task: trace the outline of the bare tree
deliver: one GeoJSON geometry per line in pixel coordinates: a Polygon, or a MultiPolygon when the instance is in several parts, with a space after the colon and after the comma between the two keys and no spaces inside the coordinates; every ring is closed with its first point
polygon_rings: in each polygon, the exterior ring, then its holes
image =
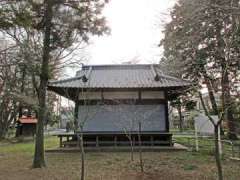
{"type": "Polygon", "coordinates": [[[206,106],[202,96],[201,92],[199,92],[199,97],[205,113],[208,118],[214,127],[214,134],[215,150],[215,156],[216,164],[218,172],[218,178],[219,180],[223,180],[223,173],[221,160],[220,147],[219,145],[220,127],[224,117],[224,113],[226,112],[222,112],[221,116],[220,117],[217,121],[212,118],[209,111],[206,106]]]}
{"type": "Polygon", "coordinates": [[[19,66],[15,65],[13,66],[9,66],[8,64],[17,57],[16,49],[7,48],[3,51],[1,51],[0,56],[0,64],[3,66],[0,66],[0,139],[5,137],[7,133],[10,126],[11,124],[13,127],[16,122],[18,111],[19,104],[15,97],[13,96],[12,92],[19,92],[19,89],[21,89],[22,83],[21,79],[19,75],[19,66]]]}
{"type": "MultiPolygon", "coordinates": [[[[5,32],[12,31],[22,32],[22,30],[26,30],[32,33],[35,33],[40,36],[41,52],[39,69],[39,84],[37,93],[39,104],[39,114],[37,128],[35,150],[33,164],[33,168],[39,168],[45,166],[44,151],[44,137],[43,135],[44,121],[46,117],[47,108],[46,103],[47,98],[46,97],[47,87],[48,81],[51,76],[50,71],[51,67],[51,63],[50,59],[55,51],[61,50],[62,47],[67,48],[71,47],[76,41],[73,40],[81,40],[87,43],[90,35],[102,35],[105,33],[109,32],[105,19],[102,15],[102,10],[106,2],[89,0],[85,2],[79,1],[69,1],[65,0],[59,1],[52,0],[36,1],[28,1],[24,0],[20,1],[9,1],[5,0],[0,2],[1,6],[0,7],[1,15],[0,20],[1,22],[0,29],[5,32]]],[[[27,33],[23,32],[21,36],[25,37],[27,33]]]]}
{"type": "Polygon", "coordinates": [[[68,88],[64,89],[65,98],[66,97],[75,101],[75,109],[71,112],[69,113],[70,117],[74,119],[74,133],[76,134],[77,138],[77,145],[80,149],[81,153],[81,172],[80,179],[83,180],[85,179],[85,162],[84,135],[84,128],[86,123],[94,117],[97,112],[98,107],[97,107],[95,112],[90,106],[91,102],[91,100],[89,99],[89,95],[91,91],[86,87],[88,87],[89,79],[84,75],[77,78],[81,79],[84,85],[82,88],[76,90],[74,93],[70,94],[69,90],[67,89],[68,88]],[[79,108],[81,108],[81,112],[79,112],[79,108]]]}
{"type": "Polygon", "coordinates": [[[131,158],[132,162],[134,160],[133,158],[136,145],[139,153],[139,164],[141,172],[144,172],[144,165],[142,153],[142,137],[141,139],[142,133],[142,126],[147,126],[152,122],[148,122],[148,120],[152,114],[158,110],[160,110],[158,108],[154,108],[154,107],[145,111],[139,106],[142,106],[138,104],[138,101],[133,99],[134,100],[126,101],[128,102],[123,102],[119,100],[113,100],[117,105],[118,106],[113,109],[112,107],[108,107],[108,110],[113,111],[116,113],[120,113],[119,117],[118,122],[116,122],[117,127],[119,127],[124,133],[129,141],[131,149],[131,158]]]}
{"type": "Polygon", "coordinates": [[[136,101],[135,100],[126,102],[126,105],[132,105],[127,107],[123,106],[123,102],[122,102],[119,100],[113,100],[114,104],[115,103],[119,105],[117,107],[113,109],[112,107],[106,107],[108,111],[112,111],[115,113],[120,113],[121,115],[117,117],[119,118],[117,122],[115,122],[116,126],[123,131],[129,142],[131,149],[131,153],[130,157],[131,161],[134,161],[134,155],[135,143],[135,138],[133,135],[134,132],[136,127],[136,111],[134,107],[134,106],[136,103],[136,101]],[[126,113],[129,108],[132,113],[130,114],[126,113]]]}
{"type": "MultiPolygon", "coordinates": [[[[98,107],[96,107],[93,111],[93,109],[91,106],[90,108],[91,100],[88,99],[89,97],[88,93],[92,92],[89,89],[85,88],[81,88],[81,90],[80,94],[82,98],[82,106],[76,108],[82,108],[81,115],[79,112],[78,119],[78,124],[79,130],[77,130],[77,134],[78,142],[81,152],[81,180],[84,180],[85,178],[85,158],[84,141],[84,127],[87,121],[90,121],[96,114],[98,110],[98,107]]],[[[89,82],[87,78],[86,80],[86,76],[83,76],[83,78],[84,86],[87,87],[87,82],[89,82]]]]}

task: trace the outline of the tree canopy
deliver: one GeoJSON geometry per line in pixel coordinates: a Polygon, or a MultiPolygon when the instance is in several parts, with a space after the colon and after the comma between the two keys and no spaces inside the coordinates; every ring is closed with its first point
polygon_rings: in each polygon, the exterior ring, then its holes
{"type": "Polygon", "coordinates": [[[40,167],[45,166],[44,154],[43,131],[43,123],[47,116],[47,108],[46,104],[47,98],[47,86],[49,78],[53,77],[57,66],[63,64],[65,64],[59,60],[72,52],[71,49],[81,43],[88,43],[90,36],[95,35],[99,36],[110,32],[106,24],[106,20],[101,13],[107,1],[101,0],[86,0],[82,1],[78,0],[19,0],[4,0],[0,2],[0,31],[8,35],[8,38],[12,40],[16,45],[20,47],[23,58],[19,61],[17,63],[25,64],[30,73],[33,74],[32,79],[32,83],[36,90],[38,99],[38,119],[36,139],[33,167],[40,167]]]}
{"type": "Polygon", "coordinates": [[[234,135],[234,118],[232,117],[233,111],[232,103],[235,99],[233,97],[238,95],[239,90],[237,87],[240,81],[239,71],[240,69],[240,63],[239,59],[240,55],[240,50],[239,46],[240,40],[240,15],[237,10],[240,10],[239,4],[237,0],[205,0],[201,1],[195,0],[179,0],[171,12],[172,21],[165,26],[165,37],[160,44],[164,46],[164,57],[161,62],[162,65],[173,74],[189,79],[200,87],[207,87],[211,101],[213,110],[215,114],[219,114],[219,108],[217,107],[214,94],[221,91],[222,97],[222,108],[221,112],[226,112],[229,128],[229,133],[234,135]],[[179,70],[177,74],[175,69],[179,70]]]}

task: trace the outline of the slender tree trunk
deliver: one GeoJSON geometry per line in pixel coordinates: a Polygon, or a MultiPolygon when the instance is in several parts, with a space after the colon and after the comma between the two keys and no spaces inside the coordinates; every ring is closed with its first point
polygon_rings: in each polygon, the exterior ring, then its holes
{"type": "Polygon", "coordinates": [[[223,176],[222,165],[220,152],[218,139],[219,131],[218,133],[219,129],[218,125],[214,125],[214,131],[215,147],[215,157],[218,173],[218,180],[223,180],[223,176]]]}
{"type": "Polygon", "coordinates": [[[11,110],[8,109],[8,107],[10,104],[10,102],[4,102],[2,103],[6,103],[4,107],[2,107],[4,106],[0,107],[4,109],[1,109],[0,116],[1,116],[0,121],[0,139],[2,139],[6,138],[6,134],[7,135],[10,124],[13,122],[14,118],[14,117],[16,114],[16,113],[11,111],[11,110]]]}
{"type": "MultiPolygon", "coordinates": [[[[208,91],[209,98],[210,100],[213,113],[213,114],[218,116],[219,119],[220,117],[217,104],[216,99],[214,95],[214,90],[211,82],[207,76],[206,71],[204,71],[204,80],[205,80],[208,91]]],[[[220,131],[221,135],[224,135],[224,130],[223,132],[222,123],[220,126],[220,131]]]]}
{"type": "Polygon", "coordinates": [[[142,148],[141,133],[141,122],[139,122],[138,135],[138,139],[139,153],[139,159],[140,163],[139,161],[140,165],[141,171],[143,174],[144,170],[143,163],[142,152],[142,148]]]}
{"type": "Polygon", "coordinates": [[[74,114],[74,132],[75,132],[79,129],[78,118],[78,109],[79,107],[78,100],[75,101],[74,114]]]}
{"type": "MultiPolygon", "coordinates": [[[[20,92],[23,93],[24,92],[25,84],[25,78],[26,74],[25,65],[22,69],[21,85],[20,92]]],[[[19,113],[18,117],[21,118],[23,114],[22,110],[23,111],[22,103],[20,101],[19,106],[19,113]]]]}
{"type": "Polygon", "coordinates": [[[181,104],[179,104],[178,106],[177,104],[177,109],[179,116],[179,126],[181,133],[183,130],[183,120],[182,111],[181,104]]]}
{"type": "Polygon", "coordinates": [[[219,128],[222,121],[222,117],[217,121],[219,122],[215,122],[213,118],[210,115],[203,100],[201,92],[199,92],[199,97],[205,113],[207,116],[209,120],[212,124],[214,127],[214,137],[215,151],[214,155],[215,155],[216,164],[218,172],[218,180],[223,180],[223,176],[221,160],[220,152],[219,139],[219,132],[218,132],[220,128],[219,128]]]}
{"type": "Polygon", "coordinates": [[[133,142],[132,135],[130,134],[129,136],[128,134],[131,148],[131,161],[135,160],[134,159],[134,149],[133,145],[134,147],[133,142]]]}
{"type": "Polygon", "coordinates": [[[81,126],[80,139],[79,136],[77,137],[81,140],[79,141],[80,143],[81,157],[81,178],[79,179],[84,180],[85,178],[85,157],[84,144],[83,133],[83,129],[81,126]]]}
{"type": "Polygon", "coordinates": [[[208,91],[209,98],[211,103],[212,109],[212,110],[214,114],[215,115],[219,116],[219,114],[216,101],[214,94],[214,91],[211,83],[209,79],[205,76],[204,77],[208,91]]]}
{"type": "Polygon", "coordinates": [[[46,117],[46,99],[47,87],[49,75],[49,68],[50,48],[50,41],[51,31],[52,9],[52,0],[45,0],[44,3],[46,7],[45,8],[44,16],[45,18],[45,23],[43,49],[43,55],[41,67],[40,82],[39,91],[38,89],[39,95],[38,99],[39,101],[39,108],[38,119],[36,135],[35,146],[35,150],[33,164],[33,168],[40,168],[45,166],[44,149],[44,121],[46,117]]]}
{"type": "MultiPolygon", "coordinates": [[[[22,70],[23,72],[22,71],[21,86],[21,90],[20,88],[21,95],[24,91],[25,83],[25,74],[26,76],[25,65],[22,70]]],[[[22,117],[23,115],[23,105],[20,101],[19,103],[18,110],[18,119],[22,117]]],[[[20,132],[19,133],[19,128],[17,128],[15,135],[15,137],[18,137],[20,132]]]]}

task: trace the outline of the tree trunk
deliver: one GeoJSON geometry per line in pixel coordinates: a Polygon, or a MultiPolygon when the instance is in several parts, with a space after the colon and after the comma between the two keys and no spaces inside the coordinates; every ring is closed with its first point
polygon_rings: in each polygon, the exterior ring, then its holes
{"type": "MultiPolygon", "coordinates": [[[[25,65],[22,70],[23,72],[22,71],[21,85],[21,89],[20,90],[21,94],[23,94],[25,85],[25,76],[26,74],[25,65]]],[[[23,106],[22,102],[19,102],[18,111],[18,119],[22,117],[23,115],[23,106]]],[[[19,128],[17,128],[15,135],[15,137],[18,137],[19,135],[19,128]]]]}
{"type": "MultiPolygon", "coordinates": [[[[219,120],[220,119],[220,115],[219,113],[217,104],[216,99],[214,95],[214,90],[211,82],[207,76],[206,72],[205,70],[204,79],[205,80],[208,91],[209,98],[211,103],[213,114],[218,116],[219,120]]],[[[220,131],[221,135],[224,135],[224,131],[222,127],[222,123],[220,126],[220,131]]]]}
{"type": "Polygon", "coordinates": [[[177,104],[177,109],[179,116],[179,126],[181,133],[183,130],[183,122],[182,111],[181,104],[179,104],[178,106],[177,104]]]}
{"type": "Polygon", "coordinates": [[[215,155],[216,164],[218,172],[218,180],[223,180],[223,176],[221,160],[219,144],[219,139],[218,137],[219,135],[218,130],[219,132],[219,127],[222,121],[222,116],[221,119],[220,118],[218,122],[215,122],[213,118],[210,115],[208,110],[207,109],[202,97],[201,92],[199,92],[199,97],[200,99],[205,113],[214,127],[214,137],[215,151],[214,155],[215,155]]]}
{"type": "Polygon", "coordinates": [[[142,148],[141,133],[141,122],[139,122],[138,135],[138,139],[139,153],[139,159],[140,163],[139,161],[140,165],[141,171],[143,174],[144,170],[143,164],[142,153],[142,148]]]}
{"type": "Polygon", "coordinates": [[[134,159],[134,149],[133,145],[134,147],[133,143],[133,139],[131,138],[133,138],[131,134],[129,136],[128,134],[131,148],[131,161],[135,160],[134,159]]]}
{"type": "Polygon", "coordinates": [[[232,140],[236,140],[238,139],[236,133],[235,120],[233,116],[233,110],[231,97],[230,90],[231,90],[230,85],[228,74],[228,70],[227,69],[226,64],[222,64],[222,99],[222,107],[224,112],[226,112],[225,118],[226,118],[228,125],[228,138],[232,140]]]}
{"type": "Polygon", "coordinates": [[[12,111],[8,108],[12,108],[15,109],[14,106],[14,102],[10,101],[5,101],[1,103],[5,104],[3,105],[5,106],[1,106],[0,109],[1,110],[0,113],[0,139],[2,139],[6,138],[6,136],[8,132],[9,127],[13,121],[16,115],[16,112],[14,111],[12,111]],[[12,107],[9,107],[10,105],[11,104],[12,107]]]}
{"type": "Polygon", "coordinates": [[[52,0],[45,0],[44,3],[46,7],[45,8],[44,16],[45,18],[45,23],[43,49],[43,55],[41,67],[40,82],[39,91],[38,89],[39,94],[38,98],[39,102],[39,108],[38,119],[36,135],[35,146],[35,150],[33,164],[33,168],[40,168],[45,166],[44,149],[44,121],[46,117],[46,107],[47,109],[46,103],[46,99],[47,87],[49,75],[49,68],[50,48],[50,42],[51,30],[52,10],[52,0]]]}
{"type": "Polygon", "coordinates": [[[84,144],[83,135],[82,131],[83,129],[81,126],[80,139],[78,135],[77,135],[80,140],[79,143],[80,141],[79,145],[81,152],[81,176],[80,180],[84,180],[85,176],[85,157],[84,144]]]}
{"type": "Polygon", "coordinates": [[[214,135],[215,139],[214,137],[215,141],[215,157],[218,173],[218,180],[223,180],[222,164],[221,159],[219,146],[218,137],[219,132],[218,134],[219,129],[218,125],[214,125],[214,135]]]}
{"type": "MultiPolygon", "coordinates": [[[[21,85],[20,91],[22,95],[23,91],[24,93],[25,85],[25,77],[26,75],[25,64],[22,69],[21,85]]],[[[23,106],[21,102],[19,104],[19,113],[18,117],[21,118],[23,114],[23,106]]]]}
{"type": "MultiPolygon", "coordinates": [[[[229,55],[231,52],[228,41],[224,41],[224,38],[221,33],[222,26],[222,22],[220,21],[216,21],[215,23],[216,29],[216,33],[217,47],[216,47],[218,51],[215,56],[217,60],[220,60],[221,64],[221,76],[222,96],[222,111],[227,113],[225,114],[225,119],[228,123],[228,135],[229,139],[237,139],[237,136],[235,130],[235,126],[234,122],[233,111],[231,105],[230,85],[229,78],[229,67],[231,59],[229,59],[229,55]]],[[[218,6],[220,1],[215,0],[211,0],[211,3],[218,6]]],[[[238,1],[234,0],[231,2],[237,6],[238,6],[238,1]]],[[[226,26],[223,30],[227,31],[226,26]]],[[[233,25],[233,29],[235,25],[235,23],[234,22],[233,25]]],[[[216,12],[216,16],[218,15],[216,12]]],[[[234,20],[234,16],[232,19],[234,20]]]]}
{"type": "Polygon", "coordinates": [[[77,132],[78,128],[79,130],[78,117],[78,109],[79,107],[78,100],[75,101],[74,114],[74,132],[77,132]]]}
{"type": "Polygon", "coordinates": [[[6,136],[6,132],[7,134],[6,129],[3,125],[4,124],[0,123],[0,139],[4,139],[6,136]]]}
{"type": "Polygon", "coordinates": [[[208,91],[209,98],[211,103],[213,114],[219,116],[219,114],[216,101],[214,94],[214,91],[211,83],[209,79],[209,77],[208,79],[205,75],[204,77],[208,91]]]}

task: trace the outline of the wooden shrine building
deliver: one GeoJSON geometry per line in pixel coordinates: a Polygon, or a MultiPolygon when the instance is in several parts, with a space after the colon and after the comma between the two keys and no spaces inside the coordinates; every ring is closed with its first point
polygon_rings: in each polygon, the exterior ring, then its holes
{"type": "Polygon", "coordinates": [[[23,136],[34,136],[36,132],[37,119],[33,117],[23,116],[20,118],[19,118],[17,122],[16,137],[23,136]]]}
{"type": "MultiPolygon", "coordinates": [[[[78,125],[83,125],[83,132],[84,142],[86,146],[108,146],[129,145],[129,137],[137,145],[138,132],[140,130],[142,145],[172,145],[172,135],[169,131],[168,106],[168,101],[177,97],[184,90],[190,86],[189,82],[163,74],[159,66],[155,64],[138,64],[134,65],[84,65],[81,70],[77,72],[75,77],[67,79],[55,81],[51,81],[48,86],[48,90],[54,91],[58,94],[75,101],[75,112],[78,125]]],[[[69,139],[64,145],[71,144],[74,140],[69,139]]]]}

